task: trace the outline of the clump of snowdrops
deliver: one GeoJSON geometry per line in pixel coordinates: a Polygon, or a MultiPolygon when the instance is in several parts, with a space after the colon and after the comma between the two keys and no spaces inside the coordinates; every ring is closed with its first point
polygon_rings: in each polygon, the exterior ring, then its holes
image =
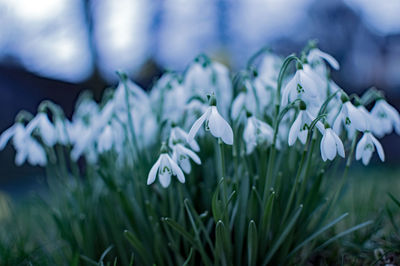
{"type": "MultiPolygon", "coordinates": [[[[330,78],[330,70],[339,71],[339,63],[311,43],[300,54],[282,58],[263,48],[250,59],[246,68],[234,74],[223,65],[203,55],[198,56],[183,73],[167,72],[146,92],[121,72],[117,72],[121,81],[115,89],[107,89],[98,104],[88,93],[81,94],[71,120],[67,119],[59,106],[49,101],[41,102],[36,115],[23,111],[17,115],[15,123],[0,136],[0,150],[10,141],[16,150],[15,164],[21,165],[26,162],[46,168],[49,193],[40,199],[40,209],[46,215],[34,216],[40,236],[35,242],[41,251],[41,264],[100,265],[106,262],[125,265],[268,265],[302,263],[340,238],[371,223],[367,220],[336,235],[329,235],[330,229],[349,215],[332,216],[352,162],[355,158],[367,166],[375,151],[380,160],[385,161],[384,151],[378,139],[394,130],[400,135],[400,119],[398,111],[387,103],[382,92],[372,87],[361,96],[354,94],[349,95],[330,78]]],[[[35,255],[27,258],[35,262],[35,255]]]]}

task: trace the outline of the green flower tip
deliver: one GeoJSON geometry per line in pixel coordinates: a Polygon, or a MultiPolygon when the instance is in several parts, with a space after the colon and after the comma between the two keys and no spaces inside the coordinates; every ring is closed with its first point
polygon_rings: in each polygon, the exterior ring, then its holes
{"type": "Polygon", "coordinates": [[[208,94],[207,96],[209,103],[210,106],[215,106],[217,105],[217,101],[214,93],[210,93],[212,94],[208,94]]]}
{"type": "Polygon", "coordinates": [[[301,100],[299,104],[299,106],[300,110],[306,110],[307,106],[305,102],[301,100]]]}
{"type": "Polygon", "coordinates": [[[163,142],[161,146],[160,151],[161,154],[166,153],[168,153],[168,148],[166,142],[163,142]]]}
{"type": "Polygon", "coordinates": [[[341,101],[344,103],[350,100],[349,99],[349,98],[347,94],[343,93],[341,95],[341,101]]]}

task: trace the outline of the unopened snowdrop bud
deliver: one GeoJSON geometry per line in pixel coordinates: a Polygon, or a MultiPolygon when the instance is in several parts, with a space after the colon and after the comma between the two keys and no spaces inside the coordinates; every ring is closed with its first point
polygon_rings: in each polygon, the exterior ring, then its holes
{"type": "Polygon", "coordinates": [[[252,153],[255,147],[259,145],[266,144],[268,145],[272,143],[273,139],[273,135],[274,133],[272,127],[266,123],[262,121],[251,115],[251,113],[247,112],[248,117],[246,125],[243,134],[243,139],[246,144],[246,153],[248,154],[252,153]]]}
{"type": "Polygon", "coordinates": [[[366,165],[368,164],[376,147],[379,157],[383,162],[385,159],[385,155],[382,146],[378,140],[373,136],[371,132],[367,131],[365,131],[363,136],[358,143],[356,149],[356,160],[358,160],[362,159],[363,164],[366,165]]]}
{"type": "Polygon", "coordinates": [[[168,187],[171,181],[171,176],[176,175],[178,179],[181,183],[185,183],[185,178],[183,172],[179,167],[176,162],[174,162],[168,154],[168,149],[165,143],[163,143],[160,151],[161,153],[158,159],[151,169],[148,175],[147,184],[148,185],[152,184],[155,180],[158,174],[161,185],[165,188],[168,187]]]}
{"type": "Polygon", "coordinates": [[[325,130],[322,138],[320,147],[322,160],[324,161],[329,160],[333,160],[336,156],[337,154],[342,157],[343,157],[344,159],[345,155],[344,147],[342,142],[335,132],[330,128],[328,124],[325,125],[325,130]]]}
{"type": "Polygon", "coordinates": [[[32,133],[34,129],[38,129],[39,132],[38,132],[41,137],[43,141],[46,145],[51,147],[52,146],[57,142],[57,134],[56,130],[54,126],[50,121],[46,113],[42,111],[39,111],[37,115],[29,122],[26,128],[26,132],[27,134],[31,134],[32,133]]]}
{"type": "Polygon", "coordinates": [[[172,159],[180,166],[185,173],[189,174],[191,171],[191,165],[189,159],[189,158],[193,160],[196,164],[200,165],[201,161],[197,154],[185,147],[181,144],[177,144],[173,146],[173,148],[172,159]]]}
{"type": "Polygon", "coordinates": [[[216,100],[214,95],[211,95],[210,100],[210,105],[205,112],[200,118],[196,120],[189,132],[188,137],[189,144],[194,138],[203,123],[206,125],[206,130],[209,130],[213,136],[217,138],[221,138],[223,142],[229,145],[233,145],[233,133],[232,129],[229,124],[225,121],[221,115],[220,115],[216,106],[216,100]]]}
{"type": "Polygon", "coordinates": [[[390,134],[394,129],[397,134],[400,135],[400,116],[398,111],[394,107],[389,104],[382,98],[382,99],[377,100],[375,104],[370,113],[373,118],[374,118],[371,127],[371,129],[376,136],[382,137],[386,134],[390,134]]]}

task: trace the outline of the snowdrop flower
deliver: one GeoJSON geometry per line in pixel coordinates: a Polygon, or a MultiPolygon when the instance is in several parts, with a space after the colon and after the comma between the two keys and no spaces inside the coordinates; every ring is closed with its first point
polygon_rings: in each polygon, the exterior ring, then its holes
{"type": "Polygon", "coordinates": [[[254,149],[257,145],[265,144],[271,144],[273,140],[273,136],[274,132],[271,126],[264,122],[251,115],[248,119],[243,133],[243,139],[246,144],[246,153],[248,154],[252,153],[254,149]]]}
{"type": "Polygon", "coordinates": [[[245,90],[239,93],[232,103],[231,114],[231,119],[237,119],[242,111],[247,110],[254,114],[260,112],[262,113],[264,109],[268,106],[273,98],[271,92],[267,90],[267,88],[261,82],[259,78],[252,80],[247,80],[244,82],[245,90]],[[256,109],[259,108],[259,110],[256,109]]]}
{"type": "Polygon", "coordinates": [[[233,133],[232,129],[229,124],[225,121],[221,115],[220,115],[216,106],[216,98],[212,95],[210,99],[210,105],[202,116],[194,122],[194,123],[188,134],[188,142],[190,143],[194,138],[203,123],[205,122],[206,130],[209,130],[213,136],[217,138],[221,138],[223,142],[229,145],[233,145],[233,133]]]}
{"type": "Polygon", "coordinates": [[[52,124],[48,118],[47,114],[43,112],[39,112],[28,124],[26,127],[26,131],[27,135],[32,133],[34,129],[38,129],[38,132],[41,137],[43,141],[47,146],[51,147],[56,143],[58,139],[56,130],[53,124],[52,124]]]}
{"type": "Polygon", "coordinates": [[[294,76],[287,84],[284,88],[282,93],[281,106],[285,106],[289,103],[294,101],[294,100],[299,98],[303,100],[307,103],[310,104],[317,100],[318,100],[319,93],[315,81],[301,68],[296,71],[294,76]]]}
{"type": "Polygon", "coordinates": [[[327,126],[326,126],[321,142],[320,146],[321,154],[323,161],[329,160],[333,160],[336,156],[337,154],[343,158],[345,157],[345,153],[343,144],[339,137],[338,136],[332,129],[327,126]]]}
{"type": "Polygon", "coordinates": [[[200,165],[201,161],[197,154],[182,145],[183,144],[177,143],[179,144],[174,145],[172,149],[173,149],[172,158],[182,169],[185,173],[189,174],[191,171],[191,165],[189,159],[190,157],[196,164],[200,165]]]}
{"type": "Polygon", "coordinates": [[[188,91],[192,92],[191,96],[196,95],[203,95],[214,92],[220,106],[221,112],[224,116],[226,116],[232,100],[232,83],[229,75],[229,71],[227,67],[220,63],[215,61],[212,61],[208,58],[204,56],[200,56],[191,64],[186,72],[184,79],[183,84],[188,91]]]}
{"type": "Polygon", "coordinates": [[[265,85],[263,86],[268,86],[274,88],[276,87],[276,85],[279,73],[280,68],[282,64],[282,59],[276,55],[275,55],[271,53],[267,53],[262,59],[258,70],[258,75],[257,79],[259,78],[261,82],[265,85]]]}
{"type": "Polygon", "coordinates": [[[382,146],[378,140],[373,136],[371,132],[367,131],[365,131],[363,136],[358,143],[356,149],[356,160],[358,160],[362,159],[363,164],[366,165],[368,164],[376,147],[379,157],[381,161],[385,161],[385,157],[384,152],[382,146]]]}
{"type": "MultiPolygon", "coordinates": [[[[306,105],[302,100],[300,103],[300,110],[296,119],[292,125],[289,131],[288,142],[289,146],[293,145],[298,138],[302,144],[305,144],[306,142],[307,137],[309,128],[312,122],[315,118],[314,116],[310,114],[311,113],[306,110],[306,105]]],[[[316,125],[320,130],[322,133],[323,131],[323,126],[322,124],[319,120],[316,125]]]]}
{"type": "Polygon", "coordinates": [[[97,143],[97,149],[99,153],[103,153],[103,152],[111,150],[111,149],[113,145],[113,135],[111,126],[109,124],[107,125],[106,125],[99,136],[97,143]]]}
{"type": "Polygon", "coordinates": [[[161,185],[165,188],[168,187],[171,181],[171,176],[176,175],[178,179],[181,183],[185,183],[185,178],[183,173],[175,161],[171,159],[167,153],[167,149],[164,143],[161,149],[161,153],[158,159],[151,169],[148,175],[147,184],[148,185],[152,184],[155,180],[158,174],[161,185]]]}
{"type": "Polygon", "coordinates": [[[340,68],[338,61],[333,57],[317,48],[314,48],[310,50],[306,60],[312,63],[321,61],[321,59],[323,59],[328,62],[329,65],[336,70],[339,70],[340,68]]]}
{"type": "Polygon", "coordinates": [[[21,122],[17,122],[1,134],[0,139],[0,150],[4,149],[4,148],[8,141],[12,138],[13,144],[16,150],[16,154],[15,161],[16,165],[21,165],[27,160],[32,165],[38,165],[42,166],[46,165],[47,161],[46,153],[41,145],[27,133],[27,130],[21,122]]]}
{"type": "Polygon", "coordinates": [[[343,105],[339,114],[334,123],[333,128],[336,134],[340,135],[341,131],[341,124],[348,130],[348,136],[350,139],[355,135],[351,134],[357,130],[362,132],[367,129],[367,125],[366,118],[362,111],[358,109],[349,101],[347,96],[342,95],[342,99],[343,105]]]}
{"type": "MultiPolygon", "coordinates": [[[[186,143],[188,140],[188,133],[187,133],[182,129],[181,128],[174,125],[172,125],[169,141],[169,145],[171,148],[175,145],[179,143],[186,143]]],[[[192,150],[196,151],[196,152],[200,151],[200,148],[196,140],[195,141],[194,139],[189,142],[188,143],[192,150]]]]}
{"type": "Polygon", "coordinates": [[[190,96],[189,92],[185,88],[178,80],[177,74],[173,73],[165,73],[158,81],[153,87],[150,92],[150,97],[152,104],[153,108],[151,109],[155,110],[160,117],[160,119],[169,119],[174,121],[178,121],[182,118],[182,114],[185,110],[185,106],[190,96]]]}
{"type": "Polygon", "coordinates": [[[397,134],[400,135],[400,116],[398,111],[394,107],[389,104],[383,99],[376,100],[376,102],[370,113],[373,118],[372,125],[371,129],[376,136],[382,137],[386,134],[390,134],[394,128],[397,134]]]}
{"type": "Polygon", "coordinates": [[[47,159],[46,154],[42,146],[34,139],[31,136],[27,135],[24,142],[24,146],[23,148],[21,147],[17,150],[17,154],[15,160],[16,165],[22,165],[27,159],[30,164],[36,166],[34,165],[45,166],[47,163],[47,159]]]}
{"type": "Polygon", "coordinates": [[[56,117],[55,120],[54,125],[56,132],[57,137],[57,141],[58,143],[63,145],[67,145],[69,141],[69,138],[66,127],[65,120],[59,117],[56,117]]]}

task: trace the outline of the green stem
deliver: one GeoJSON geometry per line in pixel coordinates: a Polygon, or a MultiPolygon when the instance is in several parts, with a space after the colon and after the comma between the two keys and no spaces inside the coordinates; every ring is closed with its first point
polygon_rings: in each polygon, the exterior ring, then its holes
{"type": "Polygon", "coordinates": [[[308,150],[307,147],[309,143],[310,142],[307,142],[304,148],[302,155],[297,173],[295,179],[294,184],[292,187],[288,202],[283,216],[282,219],[283,223],[284,222],[288,215],[292,204],[297,187],[299,183],[299,178],[302,171],[303,171],[304,161],[306,157],[307,151],[308,150]]]}
{"type": "Polygon", "coordinates": [[[224,206],[226,205],[227,201],[227,191],[226,187],[227,183],[226,177],[225,160],[224,152],[223,147],[223,143],[221,139],[218,139],[219,154],[220,156],[221,171],[220,175],[224,180],[222,183],[223,201],[224,206]]]}
{"type": "Polygon", "coordinates": [[[134,128],[133,120],[131,112],[130,113],[131,108],[129,100],[129,90],[128,86],[126,82],[126,78],[124,75],[120,74],[121,81],[122,81],[124,86],[125,92],[125,101],[127,109],[128,121],[129,130],[131,131],[131,136],[134,143],[133,144],[134,151],[136,152],[136,156],[139,156],[139,143],[137,140],[136,134],[134,128]]]}

